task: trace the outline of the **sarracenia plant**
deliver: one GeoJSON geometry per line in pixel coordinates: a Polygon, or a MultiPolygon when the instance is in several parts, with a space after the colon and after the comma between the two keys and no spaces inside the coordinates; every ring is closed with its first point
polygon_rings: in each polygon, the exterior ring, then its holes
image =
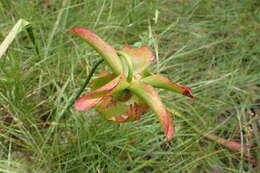
{"type": "Polygon", "coordinates": [[[147,111],[149,107],[155,112],[158,117],[166,135],[167,141],[171,140],[175,132],[175,128],[172,122],[172,115],[166,108],[162,102],[155,88],[162,88],[193,98],[191,89],[185,86],[171,82],[169,79],[161,75],[152,73],[147,71],[147,67],[151,65],[154,60],[154,55],[148,46],[142,46],[138,48],[134,48],[130,46],[124,46],[121,50],[117,51],[110,45],[104,41],[97,35],[91,31],[81,27],[76,27],[69,30],[84,40],[98,52],[103,57],[105,61],[111,68],[112,72],[102,72],[97,78],[92,81],[90,86],[91,92],[80,97],[76,102],[74,106],[76,110],[81,111],[87,110],[95,106],[97,111],[107,120],[115,122],[124,122],[132,120],[139,120],[141,115],[147,111]]]}

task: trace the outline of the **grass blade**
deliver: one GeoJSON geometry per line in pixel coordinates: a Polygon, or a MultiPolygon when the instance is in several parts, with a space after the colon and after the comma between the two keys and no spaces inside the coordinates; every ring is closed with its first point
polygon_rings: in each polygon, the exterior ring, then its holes
{"type": "Polygon", "coordinates": [[[8,48],[13,41],[17,35],[18,34],[22,31],[22,29],[28,25],[29,25],[29,22],[23,19],[19,19],[18,22],[17,22],[9,33],[0,46],[0,60],[1,58],[5,53],[8,48]]]}
{"type": "Polygon", "coordinates": [[[33,34],[33,29],[32,25],[28,25],[27,29],[26,27],[27,34],[28,32],[29,37],[31,40],[35,48],[35,50],[38,56],[40,56],[39,49],[39,48],[35,39],[34,32],[33,34]]]}

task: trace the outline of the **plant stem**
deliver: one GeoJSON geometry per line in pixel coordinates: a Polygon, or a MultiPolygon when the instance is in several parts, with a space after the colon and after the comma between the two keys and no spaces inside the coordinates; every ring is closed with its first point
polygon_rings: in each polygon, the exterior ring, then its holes
{"type": "Polygon", "coordinates": [[[84,90],[88,84],[93,75],[97,68],[104,60],[105,59],[102,59],[98,61],[91,70],[88,76],[83,85],[75,97],[75,98],[72,99],[70,103],[67,107],[66,110],[70,109],[72,105],[73,105],[75,101],[81,94],[84,90]]]}

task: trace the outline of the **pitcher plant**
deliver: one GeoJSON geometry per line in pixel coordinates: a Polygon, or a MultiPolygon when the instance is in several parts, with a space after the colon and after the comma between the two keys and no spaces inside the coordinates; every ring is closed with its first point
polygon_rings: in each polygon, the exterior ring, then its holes
{"type": "Polygon", "coordinates": [[[154,56],[151,50],[148,46],[143,46],[136,48],[127,45],[118,51],[109,44],[103,40],[95,33],[87,29],[80,27],[70,28],[72,33],[84,40],[92,47],[96,50],[110,67],[112,71],[110,72],[103,72],[97,76],[97,78],[93,80],[90,85],[91,92],[88,93],[78,98],[74,106],[77,111],[84,111],[96,106],[96,111],[100,113],[104,119],[114,122],[123,122],[135,120],[139,120],[141,115],[145,113],[150,108],[155,112],[164,130],[167,140],[170,141],[174,135],[175,129],[172,120],[172,113],[170,113],[162,102],[155,88],[161,88],[193,98],[191,88],[172,82],[167,78],[161,75],[150,73],[147,69],[154,61],[154,56]]]}

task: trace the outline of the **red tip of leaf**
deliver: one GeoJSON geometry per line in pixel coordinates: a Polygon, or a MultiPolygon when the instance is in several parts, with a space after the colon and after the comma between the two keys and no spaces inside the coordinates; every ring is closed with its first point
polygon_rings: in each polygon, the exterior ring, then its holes
{"type": "Polygon", "coordinates": [[[97,35],[95,34],[91,31],[82,27],[75,27],[68,30],[71,32],[77,34],[81,36],[88,35],[86,36],[97,38],[97,35]]]}
{"type": "Polygon", "coordinates": [[[234,141],[230,141],[219,137],[211,134],[206,134],[205,136],[212,140],[213,140],[223,145],[231,150],[235,152],[241,152],[242,150],[247,151],[249,149],[250,149],[251,146],[246,144],[242,144],[234,141]]]}
{"type": "Polygon", "coordinates": [[[227,141],[225,145],[231,150],[235,152],[241,152],[241,149],[246,150],[248,150],[250,147],[250,145],[243,145],[237,142],[233,141],[227,141]]]}
{"type": "Polygon", "coordinates": [[[168,111],[166,110],[163,114],[165,115],[161,115],[163,119],[162,123],[164,128],[164,131],[166,135],[166,140],[169,141],[173,138],[175,131],[175,126],[173,125],[171,117],[173,115],[168,111]]]}
{"type": "Polygon", "coordinates": [[[164,133],[166,133],[166,137],[167,141],[171,141],[172,137],[173,138],[175,131],[175,126],[171,125],[170,125],[167,132],[164,133]]]}
{"type": "Polygon", "coordinates": [[[239,143],[232,141],[228,141],[226,144],[226,146],[230,149],[235,152],[241,152],[241,145],[239,143]]]}
{"type": "Polygon", "coordinates": [[[192,92],[191,88],[185,87],[185,91],[184,89],[183,95],[187,96],[191,98],[194,98],[194,96],[192,96],[192,92]]]}

